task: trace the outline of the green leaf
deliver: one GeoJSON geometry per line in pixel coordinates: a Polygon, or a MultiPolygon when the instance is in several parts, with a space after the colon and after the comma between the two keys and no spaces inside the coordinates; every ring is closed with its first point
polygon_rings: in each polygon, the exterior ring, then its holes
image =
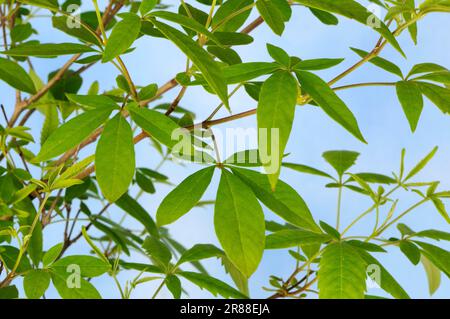
{"type": "Polygon", "coordinates": [[[242,83],[273,72],[280,67],[275,63],[265,62],[249,62],[247,63],[242,63],[229,66],[223,69],[223,74],[228,84],[242,83]]]}
{"type": "Polygon", "coordinates": [[[450,241],[450,233],[442,231],[432,229],[430,230],[426,230],[415,233],[414,235],[420,237],[425,237],[437,240],[443,240],[450,241]]]}
{"type": "Polygon", "coordinates": [[[441,273],[439,269],[427,258],[424,256],[422,256],[421,261],[425,270],[427,277],[430,295],[433,295],[437,290],[440,286],[441,282],[441,273]]]}
{"type": "Polygon", "coordinates": [[[322,156],[323,156],[326,161],[335,169],[339,176],[343,176],[343,175],[348,169],[354,165],[359,155],[359,153],[351,151],[340,150],[338,151],[330,151],[324,152],[322,156]]]}
{"type": "Polygon", "coordinates": [[[238,30],[245,22],[251,13],[251,9],[245,10],[239,14],[235,14],[241,10],[253,4],[254,0],[228,0],[223,3],[215,13],[212,21],[212,25],[213,29],[217,29],[219,31],[224,31],[233,32],[238,30]],[[234,17],[230,18],[231,14],[234,17]]]}
{"type": "Polygon", "coordinates": [[[404,181],[406,181],[413,177],[421,171],[428,163],[434,156],[438,149],[437,145],[436,147],[434,147],[432,151],[428,154],[412,169],[411,170],[405,178],[404,181]]]}
{"type": "Polygon", "coordinates": [[[248,150],[237,152],[228,157],[223,163],[225,164],[246,167],[258,167],[262,166],[257,149],[252,149],[254,150],[248,150]]]}
{"type": "Polygon", "coordinates": [[[210,244],[196,244],[191,248],[185,251],[180,257],[176,265],[180,265],[183,263],[197,261],[214,257],[219,257],[224,256],[224,252],[215,246],[210,244]]]}
{"type": "Polygon", "coordinates": [[[53,284],[61,297],[64,299],[101,299],[100,294],[92,284],[83,278],[79,278],[76,271],[69,272],[65,272],[54,271],[51,275],[53,284]]]}
{"type": "Polygon", "coordinates": [[[135,123],[153,137],[163,144],[171,148],[176,144],[177,144],[177,140],[172,139],[172,134],[178,130],[180,132],[180,127],[172,120],[168,117],[161,113],[156,111],[143,108],[139,108],[130,104],[128,107],[131,117],[135,123]]]}
{"type": "Polygon", "coordinates": [[[262,86],[257,109],[258,139],[258,145],[259,155],[269,179],[273,191],[276,186],[280,172],[281,163],[284,153],[291,131],[293,123],[298,90],[295,78],[289,72],[283,71],[275,73],[266,80],[262,86]]]}
{"type": "Polygon", "coordinates": [[[304,230],[296,229],[290,230],[284,230],[278,231],[268,235],[266,238],[266,249],[280,249],[304,245],[317,244],[321,244],[331,239],[331,237],[325,234],[320,234],[313,232],[304,230]]]}
{"type": "Polygon", "coordinates": [[[58,2],[55,0],[21,0],[18,2],[30,5],[48,9],[54,11],[58,10],[58,2]]]}
{"type": "Polygon", "coordinates": [[[88,46],[80,44],[72,43],[60,43],[56,44],[50,43],[45,44],[23,44],[2,52],[1,53],[12,56],[28,56],[45,57],[49,57],[74,54],[90,52],[94,52],[95,50],[88,46]]]}
{"type": "Polygon", "coordinates": [[[112,60],[118,56],[126,51],[131,46],[138,36],[140,31],[141,25],[141,21],[139,17],[135,14],[131,13],[127,13],[122,20],[117,23],[114,27],[107,41],[103,55],[102,62],[107,62],[112,60]]]}
{"type": "MultiPolygon", "coordinates": [[[[78,27],[70,27],[68,21],[69,23],[69,18],[66,16],[52,16],[52,23],[53,27],[67,34],[77,38],[83,41],[97,45],[102,47],[102,44],[97,36],[95,36],[95,31],[93,30],[88,31],[85,26],[81,25],[78,27]]],[[[73,23],[81,23],[81,21],[78,21],[76,17],[73,17],[73,23]]]]}
{"type": "MultiPolygon", "coordinates": [[[[377,56],[369,60],[369,62],[388,72],[392,73],[402,78],[403,78],[403,74],[401,70],[398,66],[391,62],[383,58],[377,56]]],[[[367,52],[363,50],[355,48],[351,48],[351,50],[355,52],[357,54],[362,58],[364,58],[369,55],[369,52],[367,52]]]]}
{"type": "Polygon", "coordinates": [[[330,13],[325,11],[312,8],[310,8],[310,11],[323,23],[327,25],[337,25],[339,22],[338,18],[333,15],[330,13]]]}
{"type": "Polygon", "coordinates": [[[10,285],[12,286],[8,286],[1,288],[0,289],[0,300],[3,299],[15,299],[19,297],[19,293],[17,287],[14,285],[10,285]]]}
{"type": "Polygon", "coordinates": [[[25,293],[28,299],[38,299],[42,297],[49,286],[51,278],[50,272],[43,270],[31,270],[25,275],[23,283],[25,293]]]}
{"type": "Polygon", "coordinates": [[[345,243],[334,243],[325,248],[320,259],[318,277],[319,298],[324,299],[363,299],[366,288],[366,269],[364,261],[353,247],[345,243]]]}
{"type": "MultiPolygon", "coordinates": [[[[0,256],[8,269],[13,269],[17,260],[19,255],[19,251],[16,247],[10,246],[1,246],[0,252],[0,256]]],[[[31,265],[30,262],[26,256],[23,256],[16,270],[16,271],[20,273],[25,272],[30,269],[31,269],[31,265]]]]}
{"type": "Polygon", "coordinates": [[[313,0],[293,0],[296,2],[311,8],[317,9],[332,13],[338,14],[357,21],[365,25],[372,23],[371,27],[380,34],[398,51],[404,56],[405,55],[395,37],[386,25],[381,21],[371,12],[364,7],[364,6],[353,0],[341,0],[337,1],[333,0],[323,0],[319,1],[313,0]]]}
{"type": "Polygon", "coordinates": [[[287,53],[287,52],[280,48],[276,46],[272,45],[268,43],[266,45],[269,55],[277,62],[284,66],[289,67],[290,63],[290,57],[287,53]]]}
{"type": "Polygon", "coordinates": [[[264,214],[256,198],[251,189],[238,178],[223,168],[220,182],[217,193],[214,216],[214,223],[216,234],[227,256],[240,271],[249,278],[257,268],[263,254],[265,242],[265,231],[264,214]]]}
{"type": "Polygon", "coordinates": [[[267,177],[263,174],[251,170],[232,168],[233,173],[240,178],[243,182],[249,186],[260,201],[271,210],[289,223],[311,231],[321,233],[320,229],[315,222],[309,209],[305,202],[299,194],[292,187],[280,180],[275,191],[272,191],[267,177]]]}
{"type": "Polygon", "coordinates": [[[19,64],[4,58],[0,58],[0,79],[2,80],[14,88],[24,92],[35,94],[36,90],[33,81],[27,73],[19,64]]]}
{"type": "Polygon", "coordinates": [[[182,291],[181,281],[180,280],[177,276],[173,275],[168,275],[165,279],[165,283],[168,289],[172,294],[175,299],[180,299],[182,291]]]}
{"type": "Polygon", "coordinates": [[[341,235],[338,230],[337,230],[333,227],[326,223],[327,222],[320,221],[320,227],[328,234],[334,238],[338,240],[342,239],[341,238],[341,235]]]}
{"type": "Polygon", "coordinates": [[[446,222],[450,224],[450,217],[446,210],[445,205],[441,199],[434,197],[433,196],[431,200],[439,213],[446,221],[446,222]]]}
{"type": "Polygon", "coordinates": [[[431,63],[422,63],[414,65],[414,66],[409,73],[407,77],[408,78],[409,78],[414,75],[419,74],[433,72],[445,71],[448,70],[444,67],[437,64],[431,63]]]}
{"type": "Polygon", "coordinates": [[[407,258],[415,265],[419,263],[421,258],[421,254],[419,248],[413,243],[408,241],[402,240],[399,245],[400,249],[407,258]]]}
{"type": "MultiPolygon", "coordinates": [[[[368,183],[385,184],[391,184],[396,183],[396,180],[391,177],[382,174],[372,173],[355,173],[357,174],[351,174],[355,176],[356,176],[364,181],[368,183]]],[[[350,179],[346,182],[354,180],[352,179],[354,178],[348,178],[350,179]]]]}
{"type": "Polygon", "coordinates": [[[82,114],[70,120],[58,128],[48,137],[37,156],[33,160],[33,162],[37,163],[51,159],[75,147],[84,140],[98,127],[109,117],[113,109],[108,107],[102,107],[82,113],[82,114]]]}
{"type": "Polygon", "coordinates": [[[246,299],[247,296],[236,290],[236,289],[221,281],[205,274],[201,274],[192,272],[182,271],[177,274],[190,281],[201,288],[210,291],[215,297],[218,294],[225,298],[231,298],[246,299]]]}
{"type": "Polygon", "coordinates": [[[386,250],[384,249],[379,245],[359,240],[348,240],[347,243],[353,246],[358,247],[367,251],[374,252],[386,252],[386,250]]]}
{"type": "Polygon", "coordinates": [[[410,125],[412,132],[415,131],[422,112],[423,106],[423,99],[421,91],[419,86],[415,82],[407,81],[401,81],[396,83],[397,95],[410,125]]]}
{"type": "Polygon", "coordinates": [[[294,170],[299,172],[309,174],[325,177],[332,179],[333,179],[333,177],[327,173],[324,172],[309,166],[301,164],[289,163],[282,163],[283,166],[294,170]]]}
{"type": "Polygon", "coordinates": [[[305,90],[318,105],[333,119],[341,125],[357,138],[363,142],[366,143],[366,142],[358,126],[358,124],[353,114],[344,103],[328,85],[328,84],[319,77],[311,73],[304,71],[295,71],[301,85],[301,88],[305,90]]]}
{"type": "Polygon", "coordinates": [[[111,98],[107,96],[101,95],[82,95],[70,94],[66,94],[66,97],[72,102],[79,105],[83,106],[88,110],[105,107],[106,108],[116,109],[118,107],[115,101],[111,98]]]}
{"type": "Polygon", "coordinates": [[[148,212],[133,198],[127,194],[123,194],[115,203],[116,205],[126,212],[131,216],[140,222],[151,235],[158,237],[158,231],[156,225],[154,221],[148,212]]]}
{"type": "Polygon", "coordinates": [[[359,249],[358,252],[363,259],[367,265],[375,265],[379,267],[380,272],[379,283],[380,287],[395,298],[402,299],[409,299],[410,297],[386,269],[371,255],[363,249],[359,249]]]}
{"type": "Polygon", "coordinates": [[[183,26],[206,36],[217,44],[221,43],[218,38],[200,23],[186,16],[167,11],[154,11],[149,14],[152,16],[164,19],[175,23],[183,26]]]}
{"type": "Polygon", "coordinates": [[[126,119],[120,113],[107,122],[97,145],[95,156],[96,178],[104,196],[111,202],[113,202],[120,198],[128,189],[133,179],[135,168],[135,159],[133,137],[132,129],[126,119]]]}
{"type": "Polygon", "coordinates": [[[304,60],[300,61],[294,65],[294,69],[297,70],[321,70],[330,68],[339,64],[345,60],[341,58],[339,59],[319,58],[320,59],[316,59],[304,60]]]}
{"type": "Polygon", "coordinates": [[[63,243],[59,243],[49,249],[43,256],[42,260],[44,268],[45,268],[52,264],[59,256],[63,248],[63,243]]]}
{"type": "Polygon", "coordinates": [[[34,192],[37,187],[38,186],[34,184],[30,184],[17,191],[13,194],[13,196],[9,202],[9,204],[13,204],[18,202],[29,196],[32,192],[34,192]]]}
{"type": "Polygon", "coordinates": [[[142,246],[142,248],[162,266],[167,267],[172,257],[172,255],[169,249],[160,241],[152,236],[148,236],[145,240],[142,246]]]}
{"type": "Polygon", "coordinates": [[[211,56],[189,37],[180,31],[168,25],[152,20],[152,23],[188,57],[197,67],[201,72],[208,84],[219,97],[226,107],[229,108],[228,99],[227,86],[223,74],[215,61],[211,57],[211,56]]]}
{"type": "Polygon", "coordinates": [[[260,14],[269,27],[270,27],[275,34],[280,35],[283,33],[285,25],[284,24],[284,18],[282,13],[277,6],[273,1],[263,0],[256,0],[256,6],[260,14]]]}
{"type": "Polygon", "coordinates": [[[430,261],[450,278],[450,252],[443,249],[439,247],[423,242],[417,241],[413,241],[422,248],[421,253],[430,260],[430,261]]]}
{"type": "Polygon", "coordinates": [[[423,94],[434,104],[445,114],[450,113],[450,89],[439,86],[434,84],[423,82],[416,82],[419,86],[423,94]]]}
{"type": "Polygon", "coordinates": [[[139,7],[139,11],[142,16],[146,15],[149,12],[157,5],[159,1],[157,0],[143,0],[140,5],[139,7]]]}
{"type": "Polygon", "coordinates": [[[67,272],[69,268],[75,266],[79,267],[81,277],[96,277],[101,275],[105,273],[111,269],[110,264],[98,258],[92,256],[84,255],[73,255],[71,256],[64,257],[54,262],[50,267],[51,269],[59,273],[67,272]]]}
{"type": "Polygon", "coordinates": [[[231,261],[224,255],[222,258],[222,264],[225,270],[231,277],[236,286],[244,295],[249,296],[248,278],[244,275],[242,273],[239,269],[238,270],[231,261]]]}
{"type": "Polygon", "coordinates": [[[169,224],[175,221],[187,213],[196,205],[203,195],[210,183],[214,172],[215,167],[213,166],[198,171],[185,179],[166,196],[158,208],[156,216],[158,225],[160,226],[169,224]]]}

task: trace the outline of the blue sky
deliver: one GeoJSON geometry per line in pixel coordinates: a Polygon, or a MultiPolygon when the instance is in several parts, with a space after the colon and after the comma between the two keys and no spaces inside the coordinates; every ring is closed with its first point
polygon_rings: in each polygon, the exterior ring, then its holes
{"type": "MultiPolygon", "coordinates": [[[[385,88],[373,87],[338,92],[340,96],[354,113],[368,144],[362,144],[316,107],[297,107],[295,122],[287,149],[289,162],[306,164],[332,172],[320,155],[325,151],[337,149],[353,150],[362,153],[353,171],[369,171],[387,174],[398,170],[401,148],[407,149],[406,166],[411,167],[435,146],[439,146],[439,151],[431,163],[416,179],[441,180],[443,190],[450,190],[450,118],[444,115],[427,100],[416,132],[412,134],[392,87],[385,88]]],[[[264,45],[271,43],[282,47],[291,54],[303,59],[323,57],[330,58],[346,58],[342,64],[330,70],[318,72],[327,81],[354,63],[359,59],[348,47],[355,47],[369,51],[379,37],[374,31],[355,22],[341,18],[339,26],[323,26],[305,8],[295,7],[293,15],[282,37],[275,36],[265,24],[252,33],[255,40],[251,45],[237,49],[244,61],[270,61],[264,45]]],[[[416,63],[431,62],[450,67],[450,39],[448,35],[450,15],[432,14],[419,23],[419,44],[415,46],[405,32],[400,38],[400,42],[408,56],[406,60],[388,45],[382,56],[396,63],[406,72],[416,63]]],[[[154,83],[162,84],[185,68],[185,59],[176,47],[166,40],[146,37],[135,42],[136,50],[123,58],[136,84],[143,85],[154,83]]],[[[324,188],[326,182],[319,177],[307,176],[284,170],[280,177],[298,191],[306,201],[315,219],[335,224],[337,191],[324,188]]],[[[198,243],[218,243],[213,228],[213,207],[196,208],[169,227],[172,236],[188,247],[198,243]]],[[[414,266],[395,248],[391,248],[388,254],[380,254],[376,256],[413,298],[429,298],[426,276],[421,265],[414,266]]],[[[250,280],[252,298],[268,296],[260,287],[267,285],[269,275],[288,276],[293,269],[295,263],[285,250],[266,252],[259,268],[250,280]]],[[[217,97],[207,94],[199,87],[190,88],[180,105],[195,111],[199,120],[204,119],[219,102],[217,97]]],[[[403,221],[416,230],[432,228],[450,231],[449,227],[431,205],[424,205],[403,221]]],[[[93,80],[99,81],[101,90],[107,90],[115,85],[116,69],[110,65],[97,65],[84,74],[84,83],[81,92],[85,93],[93,80]]],[[[366,65],[337,84],[379,81],[395,81],[396,77],[371,65],[366,65]]],[[[370,205],[369,200],[346,191],[343,198],[342,225],[347,224],[370,205]]],[[[175,185],[197,169],[198,165],[178,166],[166,163],[161,169],[175,185]]],[[[144,141],[137,148],[137,166],[155,167],[161,159],[144,141]]],[[[140,202],[153,216],[161,200],[170,191],[170,187],[159,185],[156,194],[142,197],[140,202]]],[[[49,26],[46,19],[39,19],[40,42],[68,41],[67,37],[49,26]]],[[[39,75],[44,78],[68,58],[34,59],[34,65],[39,75]]],[[[243,93],[238,93],[230,100],[233,114],[254,108],[256,103],[243,93]]],[[[118,293],[110,278],[101,277],[93,280],[105,297],[117,297],[118,293]]],[[[250,117],[213,128],[223,132],[228,127],[252,128],[256,126],[256,117],[250,117]]],[[[59,226],[49,226],[46,231],[46,248],[60,241],[63,235],[59,226]]],[[[208,260],[205,264],[213,275],[230,282],[217,260],[208,260]]],[[[368,233],[373,226],[373,219],[369,216],[353,230],[352,235],[368,233]]],[[[137,289],[133,297],[148,298],[157,285],[150,283],[137,289]]],[[[433,296],[447,299],[450,295],[450,280],[443,277],[441,288],[433,296]]],[[[414,203],[416,196],[399,192],[397,196],[400,200],[399,210],[414,203]]],[[[212,297],[207,292],[186,283],[190,298],[212,297]]],[[[217,187],[219,174],[217,174],[203,199],[214,199],[217,187]]],[[[30,124],[37,138],[43,118],[36,116],[30,124]]],[[[68,251],[72,254],[86,252],[86,246],[82,243],[68,251]]],[[[11,90],[0,84],[3,99],[11,97],[11,90]]],[[[172,101],[177,89],[164,96],[161,102],[172,101]]],[[[110,214],[119,218],[123,215],[118,208],[111,208],[110,214]]],[[[278,220],[273,214],[266,210],[268,219],[278,220]]],[[[374,289],[369,294],[384,295],[382,291],[374,289]]],[[[13,101],[3,100],[9,110],[13,101]]],[[[163,290],[160,297],[170,297],[169,293],[163,290]]],[[[220,111],[217,117],[227,116],[226,111],[220,111]]],[[[83,154],[90,154],[94,148],[87,148],[83,154]]],[[[122,274],[119,278],[124,282],[129,276],[122,274]]],[[[399,233],[394,228],[389,235],[395,236],[399,233]]],[[[50,291],[49,296],[56,296],[54,291],[50,291]]],[[[130,219],[128,224],[138,226],[130,219]]],[[[165,3],[179,3],[174,0],[165,3]]],[[[136,260],[143,258],[135,255],[136,260]]]]}

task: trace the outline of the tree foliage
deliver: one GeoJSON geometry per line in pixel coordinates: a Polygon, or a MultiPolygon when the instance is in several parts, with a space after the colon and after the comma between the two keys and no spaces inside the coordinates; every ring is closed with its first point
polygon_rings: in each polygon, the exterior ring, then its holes
{"type": "Polygon", "coordinates": [[[450,278],[450,253],[439,242],[450,241],[450,232],[432,229],[415,231],[403,223],[402,218],[428,202],[446,223],[450,223],[445,204],[450,192],[439,189],[439,181],[420,182],[415,179],[437,152],[437,147],[409,170],[404,165],[405,151],[401,154],[400,168],[390,176],[377,172],[357,172],[354,168],[360,153],[343,149],[324,152],[323,158],[330,166],[329,172],[289,160],[285,155],[297,107],[311,107],[322,111],[361,143],[367,143],[357,118],[338,92],[359,87],[384,86],[394,89],[412,132],[419,126],[425,97],[445,114],[450,112],[450,72],[446,67],[425,61],[405,70],[383,57],[383,50],[389,46],[400,56],[407,56],[397,36],[408,31],[412,42],[417,43],[419,21],[439,12],[450,12],[450,2],[446,0],[359,1],[354,0],[271,0],[177,1],[176,5],[156,0],[129,1],[111,0],[102,9],[96,1],[66,0],[1,0],[0,13],[3,45],[0,54],[0,80],[16,92],[15,105],[1,105],[5,120],[0,130],[0,297],[42,298],[52,284],[62,298],[101,298],[102,294],[90,280],[95,276],[111,277],[122,298],[130,298],[137,286],[158,280],[159,287],[149,296],[155,298],[165,286],[175,299],[184,296],[186,282],[225,298],[251,298],[247,281],[257,269],[266,250],[287,250],[297,266],[287,278],[270,277],[266,289],[270,298],[303,298],[317,295],[321,298],[368,298],[366,279],[371,278],[388,294],[395,298],[409,298],[408,294],[375,256],[398,250],[414,265],[423,263],[431,295],[439,288],[442,274],[450,278]],[[367,28],[380,38],[371,49],[350,48],[349,57],[354,63],[330,79],[321,78],[316,72],[325,69],[333,72],[345,59],[318,57],[310,60],[291,55],[282,48],[267,43],[267,51],[272,61],[243,61],[235,47],[252,45],[252,30],[264,24],[275,34],[282,37],[295,10],[315,16],[319,22],[339,29],[339,20],[352,19],[356,27],[367,28]],[[122,56],[132,55],[140,39],[161,38],[185,55],[187,66],[166,83],[136,83],[137,76],[129,72],[122,56]],[[298,190],[279,179],[281,170],[323,179],[327,188],[338,192],[336,225],[317,220],[317,212],[311,211],[298,190]],[[168,232],[167,225],[178,222],[195,207],[214,205],[214,228],[220,247],[204,242],[187,249],[168,232]],[[243,149],[222,162],[213,126],[253,115],[257,118],[258,149],[243,149]],[[203,89],[204,93],[214,95],[220,103],[205,120],[195,122],[195,105],[184,108],[179,105],[186,91],[194,87],[203,89]],[[89,83],[88,92],[80,92],[84,72],[103,63],[112,64],[117,70],[115,88],[101,91],[98,82],[89,83]],[[337,86],[338,82],[368,63],[396,77],[395,82],[368,82],[337,86]],[[341,200],[344,192],[354,192],[370,200],[370,206],[344,228],[341,224],[341,200]],[[65,34],[65,43],[44,43],[35,25],[38,11],[48,17],[54,29],[65,34]],[[187,165],[200,164],[201,168],[177,185],[171,183],[173,176],[166,176],[160,165],[167,161],[187,165]],[[220,118],[215,115],[222,109],[234,112],[229,98],[240,89],[254,100],[254,109],[220,118]],[[150,141],[147,153],[163,156],[157,168],[136,167],[135,145],[143,140],[150,141]],[[139,200],[143,193],[154,194],[161,184],[173,186],[154,214],[139,200]],[[201,262],[212,258],[219,261],[231,278],[225,282],[208,273],[201,262]],[[368,215],[375,219],[372,233],[349,236],[349,232],[368,215]],[[48,248],[49,225],[64,224],[61,243],[48,248]],[[415,193],[417,201],[404,210],[399,209],[397,193],[401,191],[415,193]],[[45,58],[56,69],[45,78],[34,70],[33,62],[45,58]],[[140,230],[134,229],[109,212],[122,212],[139,223],[140,230]],[[40,138],[30,134],[31,118],[43,118],[40,138]],[[83,241],[89,247],[83,255],[68,254],[69,247],[83,241]],[[366,7],[369,3],[378,5],[384,16],[377,17],[366,7]],[[217,182],[214,200],[201,200],[206,191],[213,189],[217,182]],[[177,89],[176,98],[168,103],[166,92],[177,89]],[[127,271],[129,280],[121,283],[116,276],[127,271]],[[386,230],[398,229],[397,237],[386,237],[386,230]],[[267,211],[273,212],[282,222],[269,220],[267,211]],[[86,7],[78,15],[71,9],[72,5],[86,7]],[[144,256],[145,262],[136,262],[136,255],[144,256]]]}

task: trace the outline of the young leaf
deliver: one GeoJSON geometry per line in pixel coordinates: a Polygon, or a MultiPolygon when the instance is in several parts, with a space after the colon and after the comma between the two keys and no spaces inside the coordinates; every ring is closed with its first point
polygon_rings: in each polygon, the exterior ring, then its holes
{"type": "Polygon", "coordinates": [[[326,247],[323,251],[319,266],[318,278],[319,298],[326,299],[363,299],[366,287],[366,269],[364,261],[353,247],[345,243],[334,243],[326,247]]]}
{"type": "Polygon", "coordinates": [[[401,81],[396,83],[396,88],[398,97],[411,128],[411,130],[413,133],[416,129],[423,107],[423,99],[422,94],[419,87],[415,82],[407,81],[401,81]]]}
{"type": "Polygon", "coordinates": [[[324,152],[322,156],[323,156],[326,161],[335,169],[339,176],[343,176],[343,175],[348,169],[354,165],[359,155],[359,153],[351,151],[346,151],[330,151],[324,152]]]}
{"type": "Polygon", "coordinates": [[[50,284],[51,276],[49,272],[44,270],[32,270],[27,272],[24,278],[23,284],[25,293],[28,299],[38,299],[42,297],[50,284]]]}
{"type": "Polygon", "coordinates": [[[70,120],[58,128],[48,137],[37,156],[32,161],[37,163],[48,160],[65,152],[76,146],[82,141],[108,118],[113,109],[108,107],[101,107],[96,109],[85,112],[78,116],[70,120]]]}
{"type": "Polygon", "coordinates": [[[140,31],[141,25],[141,21],[139,17],[135,14],[131,13],[127,13],[125,17],[115,25],[107,41],[104,53],[103,54],[102,62],[107,62],[112,60],[118,56],[123,53],[131,46],[138,36],[140,31]]]}
{"type": "Polygon", "coordinates": [[[133,137],[132,129],[126,119],[119,113],[107,123],[97,145],[95,156],[96,178],[104,196],[111,202],[113,202],[120,198],[127,190],[133,179],[135,168],[135,159],[133,137]]]}
{"type": "Polygon", "coordinates": [[[183,181],[166,196],[158,208],[156,216],[158,225],[161,226],[169,224],[175,221],[188,212],[196,205],[203,195],[211,181],[215,167],[213,166],[198,171],[187,178],[183,181]]]}
{"type": "Polygon", "coordinates": [[[432,295],[439,289],[441,282],[441,273],[440,271],[429,259],[424,256],[422,256],[421,261],[425,270],[427,276],[430,296],[431,295],[432,295]]]}
{"type": "Polygon", "coordinates": [[[358,126],[358,124],[353,114],[344,103],[328,85],[328,84],[319,77],[311,73],[304,71],[295,71],[301,85],[301,88],[305,90],[318,105],[333,119],[341,125],[357,138],[363,142],[366,143],[366,142],[358,126]]]}
{"type": "Polygon", "coordinates": [[[279,71],[267,79],[262,86],[257,109],[258,135],[258,145],[259,155],[269,179],[272,189],[275,190],[280,171],[281,163],[290,134],[294,118],[298,90],[296,80],[289,72],[283,71],[279,71]]]}
{"type": "Polygon", "coordinates": [[[232,168],[233,173],[246,184],[250,187],[259,200],[272,211],[291,224],[318,233],[322,232],[315,222],[308,207],[302,198],[292,187],[280,180],[275,191],[272,191],[268,180],[265,175],[251,170],[232,168]]]}
{"type": "Polygon", "coordinates": [[[14,88],[24,92],[35,94],[36,90],[33,81],[27,73],[19,64],[4,58],[0,58],[0,79],[12,86],[14,88]]]}
{"type": "Polygon", "coordinates": [[[228,257],[242,273],[248,277],[256,270],[263,254],[265,243],[265,231],[264,214],[253,192],[238,178],[223,168],[220,182],[217,193],[214,216],[214,223],[216,234],[225,252],[228,257]]]}
{"type": "Polygon", "coordinates": [[[438,247],[424,242],[416,241],[415,242],[421,249],[422,247],[421,253],[430,260],[430,261],[450,278],[450,252],[438,247]]]}
{"type": "Polygon", "coordinates": [[[186,54],[202,73],[202,74],[209,85],[219,97],[227,108],[229,108],[228,99],[227,86],[225,80],[221,71],[217,64],[206,51],[203,50],[199,45],[186,35],[176,29],[152,19],[152,23],[185,54],[186,54]]]}
{"type": "Polygon", "coordinates": [[[411,170],[405,178],[404,181],[406,181],[408,180],[420,172],[428,163],[434,156],[438,149],[437,145],[436,147],[434,147],[432,151],[428,154],[412,169],[411,170]]]}

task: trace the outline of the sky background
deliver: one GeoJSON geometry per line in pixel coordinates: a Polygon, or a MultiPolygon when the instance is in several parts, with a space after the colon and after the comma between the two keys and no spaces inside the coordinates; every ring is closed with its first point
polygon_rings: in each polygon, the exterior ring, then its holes
{"type": "MultiPolygon", "coordinates": [[[[437,144],[439,150],[432,162],[416,177],[418,181],[443,181],[439,189],[450,190],[450,118],[444,115],[427,100],[416,132],[412,135],[393,88],[371,87],[340,91],[339,95],[353,112],[368,143],[363,145],[317,107],[298,107],[290,140],[287,149],[289,162],[306,164],[329,172],[333,172],[320,155],[325,151],[342,149],[357,151],[361,154],[352,172],[375,172],[389,175],[393,171],[398,171],[401,148],[406,148],[406,168],[411,168],[437,144]]],[[[282,47],[290,54],[304,59],[317,58],[346,58],[342,64],[329,70],[317,72],[323,79],[329,80],[356,62],[359,58],[348,48],[353,46],[370,52],[379,36],[369,28],[341,17],[339,26],[324,26],[306,8],[294,6],[292,17],[281,37],[276,35],[264,24],[251,33],[255,40],[251,45],[236,48],[244,62],[259,61],[271,61],[264,45],[269,43],[282,47]]],[[[388,45],[381,55],[399,65],[406,74],[415,63],[434,62],[450,68],[449,14],[432,14],[419,23],[419,44],[415,46],[406,32],[399,39],[407,56],[406,60],[388,45]]],[[[134,43],[135,51],[123,57],[134,81],[138,85],[157,83],[161,85],[185,68],[185,57],[173,44],[163,39],[144,37],[134,43]]],[[[280,178],[294,187],[307,203],[316,221],[322,220],[335,225],[337,191],[323,187],[328,182],[320,177],[304,175],[284,169],[280,178]]],[[[188,248],[197,243],[218,243],[213,229],[213,206],[194,209],[169,227],[172,236],[188,248]]],[[[385,266],[413,298],[429,298],[426,276],[421,264],[414,266],[394,247],[386,254],[376,254],[376,258],[385,266]]],[[[263,298],[269,295],[260,288],[268,285],[269,275],[275,275],[286,278],[296,265],[286,250],[266,251],[259,268],[249,281],[252,298],[263,298]]],[[[207,117],[219,102],[217,97],[207,94],[199,87],[189,88],[180,105],[196,112],[198,122],[207,117]]],[[[433,228],[450,232],[450,228],[432,206],[426,203],[402,221],[417,230],[433,228]]],[[[112,65],[99,64],[82,74],[84,81],[80,94],[85,94],[93,80],[99,81],[101,91],[113,88],[118,72],[112,65]]],[[[396,76],[367,64],[337,84],[342,85],[361,82],[396,81],[396,76]]],[[[344,190],[341,223],[345,226],[371,205],[370,200],[344,190]]],[[[162,158],[145,141],[137,146],[137,166],[155,168],[162,158]]],[[[167,163],[161,169],[175,185],[201,167],[194,164],[182,166],[167,163]]],[[[73,41],[62,33],[51,28],[48,19],[38,19],[36,24],[41,42],[73,41]]],[[[157,194],[141,196],[140,203],[154,216],[159,204],[172,187],[157,184],[157,194]]],[[[33,65],[42,79],[66,61],[68,56],[55,59],[33,59],[33,65]]],[[[106,299],[120,296],[110,277],[102,276],[92,281],[106,299]]],[[[231,109],[236,113],[255,108],[256,102],[240,91],[231,100],[231,109]]],[[[46,250],[63,239],[60,225],[47,226],[44,237],[46,250]]],[[[256,128],[256,116],[214,127],[214,131],[224,133],[226,128],[256,128]]],[[[218,261],[211,259],[204,263],[212,275],[231,283],[218,261]]],[[[131,297],[150,298],[159,282],[139,286],[131,297]]],[[[1,98],[10,114],[13,106],[12,90],[0,82],[1,98]]],[[[399,191],[395,197],[400,198],[399,212],[417,201],[417,196],[399,191]]],[[[369,217],[354,228],[350,235],[368,234],[373,226],[373,217],[369,217]]],[[[211,298],[211,294],[183,281],[190,298],[211,298]]],[[[442,286],[432,297],[450,298],[450,279],[442,277],[442,286]]],[[[216,171],[213,181],[204,196],[204,200],[215,199],[219,175],[216,171]]],[[[29,124],[37,141],[42,125],[42,116],[36,115],[29,124]]],[[[85,253],[87,246],[81,241],[69,249],[68,254],[85,253]]],[[[160,99],[161,103],[172,101],[179,89],[175,89],[160,99]]],[[[119,208],[114,207],[109,210],[110,215],[118,219],[123,215],[119,208]]],[[[381,289],[369,289],[368,294],[387,296],[381,289]]],[[[266,220],[280,220],[265,208],[266,220]]],[[[130,276],[130,272],[119,275],[123,284],[130,276]]],[[[139,225],[130,218],[125,221],[132,228],[139,225]]],[[[144,257],[132,255],[131,261],[145,261],[144,257]]],[[[385,234],[398,237],[398,231],[394,228],[385,234]]],[[[50,297],[58,297],[52,287],[46,295],[50,297]]],[[[92,154],[94,148],[90,147],[83,151],[84,155],[92,154]]],[[[159,297],[171,297],[164,288],[159,297]]],[[[216,117],[226,116],[227,112],[223,109],[216,117]]],[[[169,4],[179,4],[176,0],[165,0],[169,4]]],[[[234,152],[229,149],[222,159],[234,152]]],[[[193,0],[188,3],[203,7],[193,0]]],[[[38,150],[39,145],[34,145],[33,150],[38,150]]],[[[450,248],[441,242],[442,247],[450,248]]],[[[253,12],[251,18],[258,16],[253,12]]]]}

